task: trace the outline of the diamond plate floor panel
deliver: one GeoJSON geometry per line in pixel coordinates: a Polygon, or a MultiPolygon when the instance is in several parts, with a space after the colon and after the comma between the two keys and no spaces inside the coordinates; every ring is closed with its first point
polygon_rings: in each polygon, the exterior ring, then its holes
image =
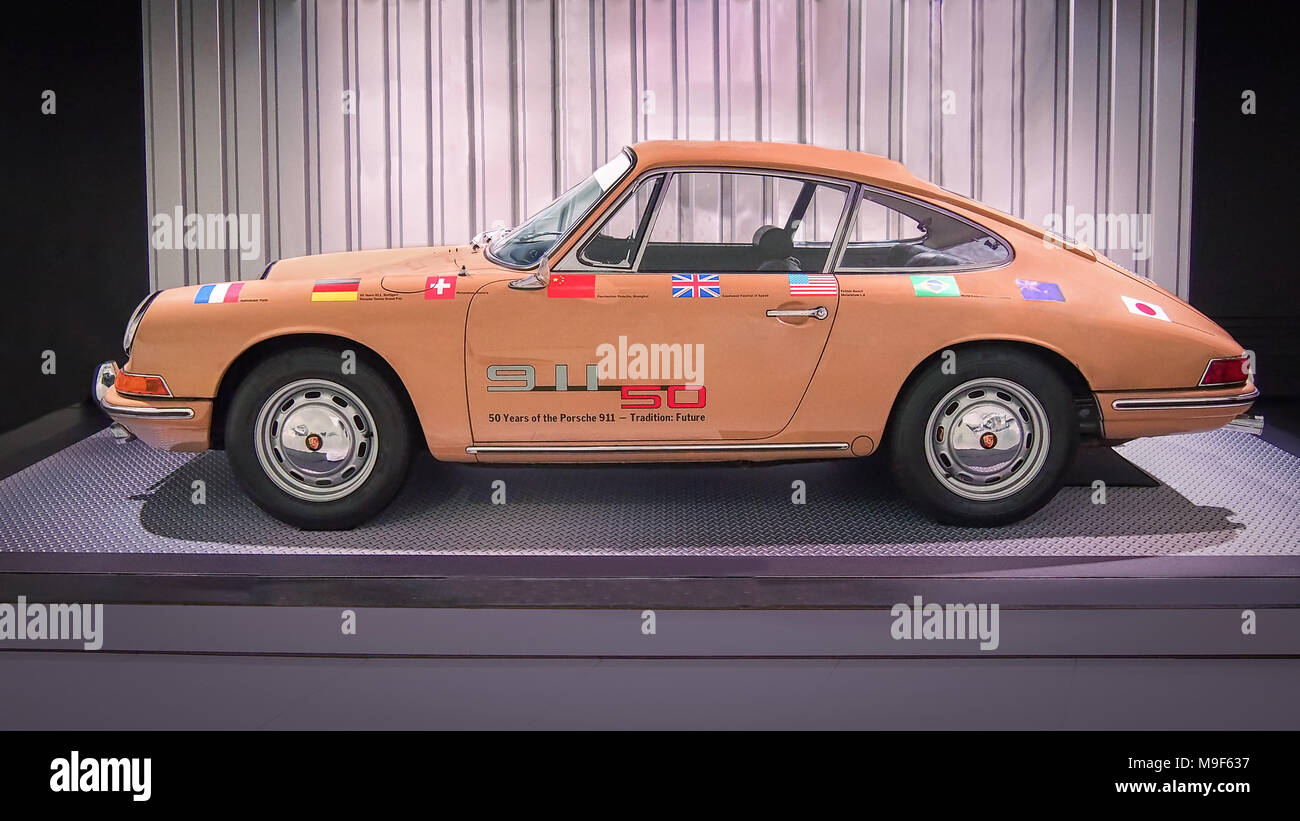
{"type": "Polygon", "coordinates": [[[1179,555],[1300,556],[1300,459],[1254,436],[1222,431],[1135,441],[1119,449],[1123,456],[1162,481],[1159,487],[1111,487],[1105,504],[1093,504],[1090,487],[1065,487],[1045,509],[1027,521],[997,529],[966,529],[936,525],[910,508],[881,474],[884,463],[872,460],[757,466],[709,465],[557,467],[461,466],[419,460],[404,491],[380,517],[353,532],[306,533],[277,522],[252,504],[238,487],[223,454],[183,455],[157,452],[137,442],[118,447],[104,431],[0,482],[0,550],[23,552],[462,555],[825,556],[1068,556],[1113,557],[1179,555]],[[491,484],[506,481],[507,505],[490,504],[491,484]],[[806,482],[807,504],[791,504],[791,482],[806,482]],[[206,504],[191,502],[195,481],[204,482],[206,504]]]}

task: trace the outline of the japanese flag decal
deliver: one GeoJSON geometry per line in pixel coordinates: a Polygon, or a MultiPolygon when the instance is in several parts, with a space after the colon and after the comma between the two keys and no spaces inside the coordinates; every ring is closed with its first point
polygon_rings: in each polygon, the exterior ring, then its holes
{"type": "Polygon", "coordinates": [[[1129,312],[1143,316],[1159,319],[1168,322],[1170,319],[1161,307],[1152,303],[1125,296],[1121,296],[1129,312]]]}

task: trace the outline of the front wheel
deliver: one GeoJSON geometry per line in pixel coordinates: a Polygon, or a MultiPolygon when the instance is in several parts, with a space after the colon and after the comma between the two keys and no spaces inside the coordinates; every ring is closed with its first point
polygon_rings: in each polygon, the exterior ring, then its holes
{"type": "Polygon", "coordinates": [[[1053,369],[1036,358],[1013,351],[986,349],[959,353],[953,373],[946,373],[940,363],[928,364],[902,395],[891,422],[890,461],[896,480],[906,495],[940,522],[989,527],[1022,519],[1045,505],[1057,491],[1077,447],[1078,432],[1070,389],[1053,369]]]}
{"type": "Polygon", "coordinates": [[[411,426],[398,392],[379,368],[363,360],[356,362],[355,373],[344,373],[339,352],[320,348],[304,348],[275,354],[255,367],[241,382],[228,409],[225,438],[228,458],[242,485],[258,505],[280,520],[307,530],[347,530],[373,517],[391,501],[404,482],[410,461],[411,426]]]}

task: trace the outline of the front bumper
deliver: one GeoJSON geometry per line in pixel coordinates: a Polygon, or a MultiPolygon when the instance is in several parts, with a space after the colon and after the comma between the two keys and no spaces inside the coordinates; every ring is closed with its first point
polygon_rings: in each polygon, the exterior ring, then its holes
{"type": "Polygon", "coordinates": [[[114,436],[121,440],[133,436],[156,448],[187,452],[208,450],[212,404],[210,400],[144,399],[123,396],[117,392],[115,386],[118,370],[117,363],[110,361],[101,364],[96,371],[92,389],[94,399],[103,412],[114,421],[114,436]]]}

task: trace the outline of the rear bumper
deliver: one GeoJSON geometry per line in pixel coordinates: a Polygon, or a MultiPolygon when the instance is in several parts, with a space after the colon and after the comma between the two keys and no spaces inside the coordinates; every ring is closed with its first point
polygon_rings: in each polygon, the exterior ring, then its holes
{"type": "Polygon", "coordinates": [[[1260,394],[1253,382],[1228,388],[1154,391],[1098,392],[1097,399],[1103,416],[1104,436],[1109,439],[1129,439],[1148,436],[1213,430],[1226,424],[1249,409],[1260,394]]]}
{"type": "Polygon", "coordinates": [[[125,431],[149,445],[160,449],[189,452],[207,450],[210,444],[210,429],[212,402],[208,400],[143,399],[119,395],[114,386],[118,370],[116,363],[110,361],[102,364],[97,369],[92,387],[94,399],[103,412],[125,431]]]}

